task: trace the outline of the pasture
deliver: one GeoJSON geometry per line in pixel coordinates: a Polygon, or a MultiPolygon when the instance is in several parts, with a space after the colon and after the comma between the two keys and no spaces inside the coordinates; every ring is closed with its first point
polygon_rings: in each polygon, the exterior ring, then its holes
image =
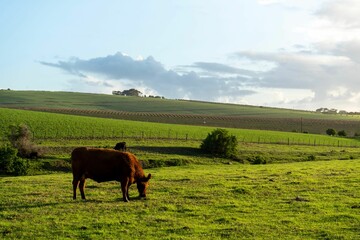
{"type": "MultiPolygon", "coordinates": [[[[0,239],[51,239],[55,236],[59,239],[301,239],[358,239],[360,222],[360,155],[358,139],[333,137],[322,135],[233,128],[226,128],[239,139],[239,154],[237,159],[230,160],[204,154],[199,149],[200,141],[216,127],[204,125],[200,126],[134,121],[0,108],[0,145],[5,143],[5,137],[11,124],[26,123],[34,133],[34,142],[45,150],[43,159],[30,160],[32,167],[30,173],[35,176],[10,177],[0,176],[0,239]],[[153,175],[146,200],[138,200],[136,186],[131,186],[129,203],[123,203],[119,182],[97,183],[88,179],[86,193],[87,201],[73,200],[69,158],[71,150],[78,146],[111,147],[118,141],[126,141],[131,152],[145,163],[145,172],[153,175]],[[251,159],[266,159],[266,165],[252,165],[251,159]]],[[[266,123],[279,124],[276,118],[287,116],[306,119],[319,116],[338,122],[342,126],[350,117],[336,115],[332,116],[319,115],[314,113],[227,104],[206,103],[158,99],[132,98],[104,95],[64,93],[0,91],[0,106],[37,108],[42,107],[57,107],[71,109],[70,113],[75,108],[93,116],[102,116],[103,111],[146,111],[169,122],[173,113],[180,114],[245,115],[276,120],[266,123]]]]}
{"type": "Polygon", "coordinates": [[[91,180],[87,181],[87,201],[72,200],[71,174],[55,174],[36,176],[12,177],[1,177],[0,182],[0,238],[5,239],[51,239],[55,236],[59,239],[280,239],[359,239],[360,213],[360,162],[355,160],[345,161],[314,162],[262,165],[250,165],[236,164],[198,165],[152,169],[146,169],[144,173],[153,173],[147,200],[138,200],[135,185],[130,188],[130,203],[122,202],[119,184],[115,182],[103,183],[99,184],[91,180]]]}

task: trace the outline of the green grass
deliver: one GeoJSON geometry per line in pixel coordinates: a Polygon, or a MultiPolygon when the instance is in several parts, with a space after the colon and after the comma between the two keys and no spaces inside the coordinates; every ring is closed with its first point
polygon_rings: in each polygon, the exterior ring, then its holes
{"type": "Polygon", "coordinates": [[[20,177],[4,177],[0,179],[0,238],[5,239],[100,239],[356,239],[360,238],[359,226],[360,222],[360,190],[358,186],[360,179],[360,161],[333,161],[262,165],[240,165],[242,164],[176,167],[145,170],[153,174],[147,200],[134,199],[137,195],[135,185],[130,190],[130,203],[122,203],[118,182],[111,182],[99,184],[89,180],[86,188],[87,201],[72,200],[71,174],[60,174],[20,177]]]}
{"type": "MultiPolygon", "coordinates": [[[[180,125],[120,120],[78,116],[59,114],[0,108],[0,136],[4,137],[10,125],[23,123],[28,125],[34,134],[35,139],[44,139],[51,138],[57,140],[67,138],[81,138],[85,139],[94,138],[125,138],[170,139],[195,139],[202,140],[215,128],[213,127],[180,125]]],[[[340,138],[321,135],[295,133],[259,130],[234,129],[229,128],[228,130],[237,137],[240,142],[267,143],[279,143],[292,145],[296,144],[313,145],[347,146],[348,147],[360,145],[358,140],[350,138],[340,138]]]]}
{"type": "MultiPolygon", "coordinates": [[[[272,144],[256,144],[240,143],[237,159],[227,159],[219,157],[214,157],[204,153],[199,149],[200,141],[158,140],[147,140],[125,139],[127,143],[129,151],[133,153],[142,161],[145,168],[164,167],[168,166],[201,165],[228,164],[236,163],[253,164],[253,160],[259,157],[267,162],[266,164],[301,162],[308,162],[323,161],[360,159],[360,151],[356,148],[348,148],[312,146],[295,146],[272,144]]],[[[112,148],[116,142],[114,139],[94,139],[96,140],[47,141],[40,144],[44,150],[44,155],[41,159],[35,160],[30,160],[31,167],[29,173],[31,175],[45,174],[53,172],[71,172],[70,157],[71,151],[76,147],[83,146],[112,148]]]]}

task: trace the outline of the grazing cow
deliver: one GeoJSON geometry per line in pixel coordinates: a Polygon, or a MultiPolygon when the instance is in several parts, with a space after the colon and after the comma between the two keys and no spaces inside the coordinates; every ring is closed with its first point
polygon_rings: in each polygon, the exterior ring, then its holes
{"type": "Polygon", "coordinates": [[[86,178],[92,179],[98,182],[112,181],[115,180],[120,182],[124,201],[129,202],[129,188],[131,184],[136,183],[140,197],[146,197],[146,190],[151,174],[146,177],[142,168],[139,162],[133,154],[126,152],[122,152],[110,149],[104,149],[80,147],[73,150],[71,155],[73,178],[73,199],[76,199],[76,191],[78,184],[82,199],[85,199],[84,187],[86,178]]]}
{"type": "Polygon", "coordinates": [[[126,151],[127,147],[126,149],[126,142],[118,142],[114,148],[116,150],[122,151],[126,151]]]}

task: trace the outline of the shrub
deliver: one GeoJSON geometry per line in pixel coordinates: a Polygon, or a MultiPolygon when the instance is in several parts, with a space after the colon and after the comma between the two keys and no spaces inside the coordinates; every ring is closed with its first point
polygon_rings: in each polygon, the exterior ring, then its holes
{"type": "Polygon", "coordinates": [[[255,156],[249,157],[246,159],[252,164],[266,164],[267,162],[265,158],[259,155],[255,156]]]}
{"type": "Polygon", "coordinates": [[[14,162],[13,163],[13,173],[11,174],[18,175],[27,175],[29,168],[29,164],[28,160],[20,158],[16,158],[14,162]]]}
{"type": "Polygon", "coordinates": [[[1,148],[0,149],[0,171],[3,173],[9,173],[13,171],[13,163],[14,161],[17,157],[17,150],[13,148],[6,146],[1,148]]]}
{"type": "Polygon", "coordinates": [[[21,125],[11,125],[10,127],[10,131],[8,135],[8,138],[13,147],[17,149],[18,151],[18,156],[25,158],[36,158],[40,156],[41,154],[41,149],[35,145],[32,141],[32,134],[28,126],[24,124],[19,124],[21,125]]]}
{"type": "Polygon", "coordinates": [[[29,165],[28,161],[17,156],[17,149],[7,146],[0,148],[0,172],[4,174],[19,175],[25,175],[28,173],[29,165]]]}
{"type": "Polygon", "coordinates": [[[230,135],[228,131],[225,129],[216,129],[209,133],[208,135],[203,141],[201,144],[200,148],[204,151],[208,153],[210,153],[214,155],[218,155],[226,157],[235,157],[237,153],[237,148],[238,142],[235,136],[230,135]]]}
{"type": "Polygon", "coordinates": [[[327,129],[326,132],[327,135],[334,136],[336,135],[336,131],[333,129],[327,129]]]}
{"type": "Polygon", "coordinates": [[[338,136],[346,137],[347,135],[345,131],[346,130],[342,130],[338,132],[338,136]]]}

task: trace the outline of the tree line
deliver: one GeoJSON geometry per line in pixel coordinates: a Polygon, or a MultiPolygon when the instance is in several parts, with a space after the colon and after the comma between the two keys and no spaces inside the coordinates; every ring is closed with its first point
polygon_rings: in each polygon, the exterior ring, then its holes
{"type": "Polygon", "coordinates": [[[133,89],[130,89],[122,91],[112,91],[113,96],[114,95],[129,96],[141,97],[158,98],[165,99],[165,97],[161,96],[157,96],[149,95],[147,96],[145,95],[140,91],[136,89],[132,88],[133,89]]]}

